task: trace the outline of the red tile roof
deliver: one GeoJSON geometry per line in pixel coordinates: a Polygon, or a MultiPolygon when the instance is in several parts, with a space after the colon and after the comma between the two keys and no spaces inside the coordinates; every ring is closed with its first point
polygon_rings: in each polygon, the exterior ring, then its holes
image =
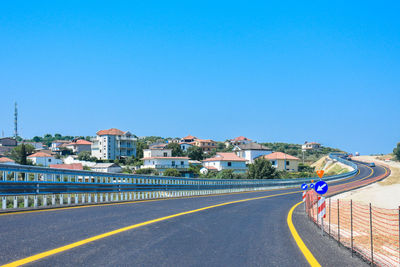
{"type": "Polygon", "coordinates": [[[29,156],[27,156],[31,158],[32,157],[53,157],[52,155],[42,152],[38,152],[33,154],[29,156]]]}
{"type": "Polygon", "coordinates": [[[96,133],[96,134],[100,136],[105,135],[122,135],[126,132],[124,132],[120,130],[115,128],[110,128],[112,129],[105,130],[101,130],[96,133]]]}
{"type": "Polygon", "coordinates": [[[278,159],[285,160],[300,160],[299,158],[286,154],[282,152],[274,152],[272,153],[267,155],[261,156],[264,158],[270,160],[280,160],[278,159]]]}
{"type": "Polygon", "coordinates": [[[210,158],[203,160],[203,162],[214,161],[241,161],[246,162],[247,160],[242,158],[238,156],[234,153],[230,152],[225,152],[227,153],[217,153],[215,157],[211,158],[210,158]]]}
{"type": "Polygon", "coordinates": [[[1,157],[0,159],[0,163],[11,163],[9,162],[13,163],[15,162],[15,161],[6,157],[1,157]]]}
{"type": "Polygon", "coordinates": [[[251,139],[249,139],[243,136],[238,136],[240,137],[237,137],[231,140],[232,141],[251,141],[251,139]]]}
{"type": "Polygon", "coordinates": [[[83,170],[83,165],[80,163],[73,163],[71,164],[52,164],[51,163],[50,168],[65,169],[78,170],[83,170]]]}
{"type": "Polygon", "coordinates": [[[187,139],[192,140],[193,139],[197,139],[197,137],[190,135],[187,136],[182,138],[183,139],[187,139]]]}
{"type": "Polygon", "coordinates": [[[67,146],[72,145],[92,145],[92,142],[82,139],[78,139],[80,140],[76,140],[75,142],[72,142],[66,145],[69,145],[67,146]]]}

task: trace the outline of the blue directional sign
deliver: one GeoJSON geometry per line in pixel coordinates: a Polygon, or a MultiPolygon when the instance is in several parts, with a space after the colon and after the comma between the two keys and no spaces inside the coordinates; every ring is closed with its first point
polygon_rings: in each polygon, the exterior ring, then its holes
{"type": "Polygon", "coordinates": [[[310,185],[310,188],[314,188],[314,184],[312,182],[310,185]]]}
{"type": "Polygon", "coordinates": [[[321,180],[317,182],[316,181],[314,189],[316,192],[317,193],[321,195],[325,194],[328,190],[328,184],[325,182],[321,180]]]}
{"type": "Polygon", "coordinates": [[[308,187],[308,185],[306,184],[302,184],[301,187],[302,190],[306,190],[308,187]]]}

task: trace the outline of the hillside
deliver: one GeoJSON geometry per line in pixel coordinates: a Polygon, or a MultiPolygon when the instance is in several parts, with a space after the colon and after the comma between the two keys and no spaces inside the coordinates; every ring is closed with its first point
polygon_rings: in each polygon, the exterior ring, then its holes
{"type": "MultiPolygon", "coordinates": [[[[302,159],[303,155],[302,153],[302,149],[300,144],[280,143],[260,143],[270,148],[274,151],[276,151],[283,152],[288,154],[299,158],[302,159]]],[[[305,163],[310,164],[319,160],[320,158],[325,156],[333,152],[343,152],[342,150],[334,148],[326,147],[322,147],[321,149],[317,150],[305,151],[304,154],[304,159],[305,163]]]]}

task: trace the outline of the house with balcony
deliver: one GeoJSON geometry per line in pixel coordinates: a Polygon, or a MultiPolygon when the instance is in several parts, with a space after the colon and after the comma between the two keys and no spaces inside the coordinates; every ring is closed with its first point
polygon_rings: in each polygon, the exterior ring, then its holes
{"type": "Polygon", "coordinates": [[[101,130],[97,132],[97,136],[92,140],[91,151],[92,156],[102,160],[113,160],[132,156],[136,156],[136,138],[128,131],[124,132],[118,129],[113,128],[106,130],[101,130]]]}
{"type": "Polygon", "coordinates": [[[205,153],[209,153],[214,150],[216,150],[217,146],[216,147],[216,142],[210,139],[197,139],[193,142],[194,146],[200,147],[205,153]]]}
{"type": "Polygon", "coordinates": [[[203,160],[203,166],[209,170],[213,170],[220,171],[224,169],[230,169],[237,173],[243,173],[247,171],[246,162],[247,160],[242,158],[238,156],[234,153],[233,152],[229,152],[227,153],[217,153],[214,157],[203,160]]]}
{"type": "Polygon", "coordinates": [[[63,147],[64,149],[66,145],[72,141],[69,140],[56,140],[51,143],[50,150],[53,152],[58,152],[62,151],[63,147]]]}
{"type": "Polygon", "coordinates": [[[302,150],[319,150],[321,148],[321,144],[316,142],[308,142],[306,141],[302,146],[302,150]]]}
{"type": "Polygon", "coordinates": [[[248,143],[246,144],[241,144],[234,147],[233,150],[236,154],[238,156],[247,160],[247,164],[252,164],[256,158],[261,157],[259,156],[267,155],[272,153],[271,149],[267,147],[257,143],[248,143]]]}
{"type": "Polygon", "coordinates": [[[187,136],[182,138],[181,138],[180,142],[183,143],[190,143],[194,142],[197,138],[197,137],[190,135],[187,136]]]}
{"type": "Polygon", "coordinates": [[[143,150],[143,157],[142,159],[144,163],[140,168],[152,168],[156,169],[161,172],[165,171],[167,169],[173,168],[183,172],[187,171],[189,167],[189,157],[172,157],[172,149],[161,148],[150,148],[143,150]]]}
{"type": "Polygon", "coordinates": [[[300,159],[298,158],[282,152],[274,152],[268,155],[260,156],[270,161],[273,167],[280,171],[286,170],[285,171],[297,172],[300,159]]]}

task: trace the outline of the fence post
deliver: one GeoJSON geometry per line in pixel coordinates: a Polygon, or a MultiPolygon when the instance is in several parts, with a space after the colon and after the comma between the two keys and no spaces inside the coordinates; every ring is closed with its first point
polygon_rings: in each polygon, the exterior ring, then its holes
{"type": "Polygon", "coordinates": [[[373,250],[373,238],[372,223],[372,207],[370,202],[369,206],[370,216],[370,232],[371,248],[371,257],[372,265],[374,265],[373,250]]]}
{"type": "Polygon", "coordinates": [[[339,209],[340,209],[339,199],[337,199],[337,208],[338,224],[338,243],[340,247],[340,220],[339,215],[340,217],[340,213],[339,209]]]}
{"type": "Polygon", "coordinates": [[[353,209],[352,200],[350,200],[350,211],[351,215],[350,213],[351,217],[351,255],[353,258],[353,209]]]}
{"type": "Polygon", "coordinates": [[[329,237],[331,237],[331,198],[329,198],[329,237]]]}

